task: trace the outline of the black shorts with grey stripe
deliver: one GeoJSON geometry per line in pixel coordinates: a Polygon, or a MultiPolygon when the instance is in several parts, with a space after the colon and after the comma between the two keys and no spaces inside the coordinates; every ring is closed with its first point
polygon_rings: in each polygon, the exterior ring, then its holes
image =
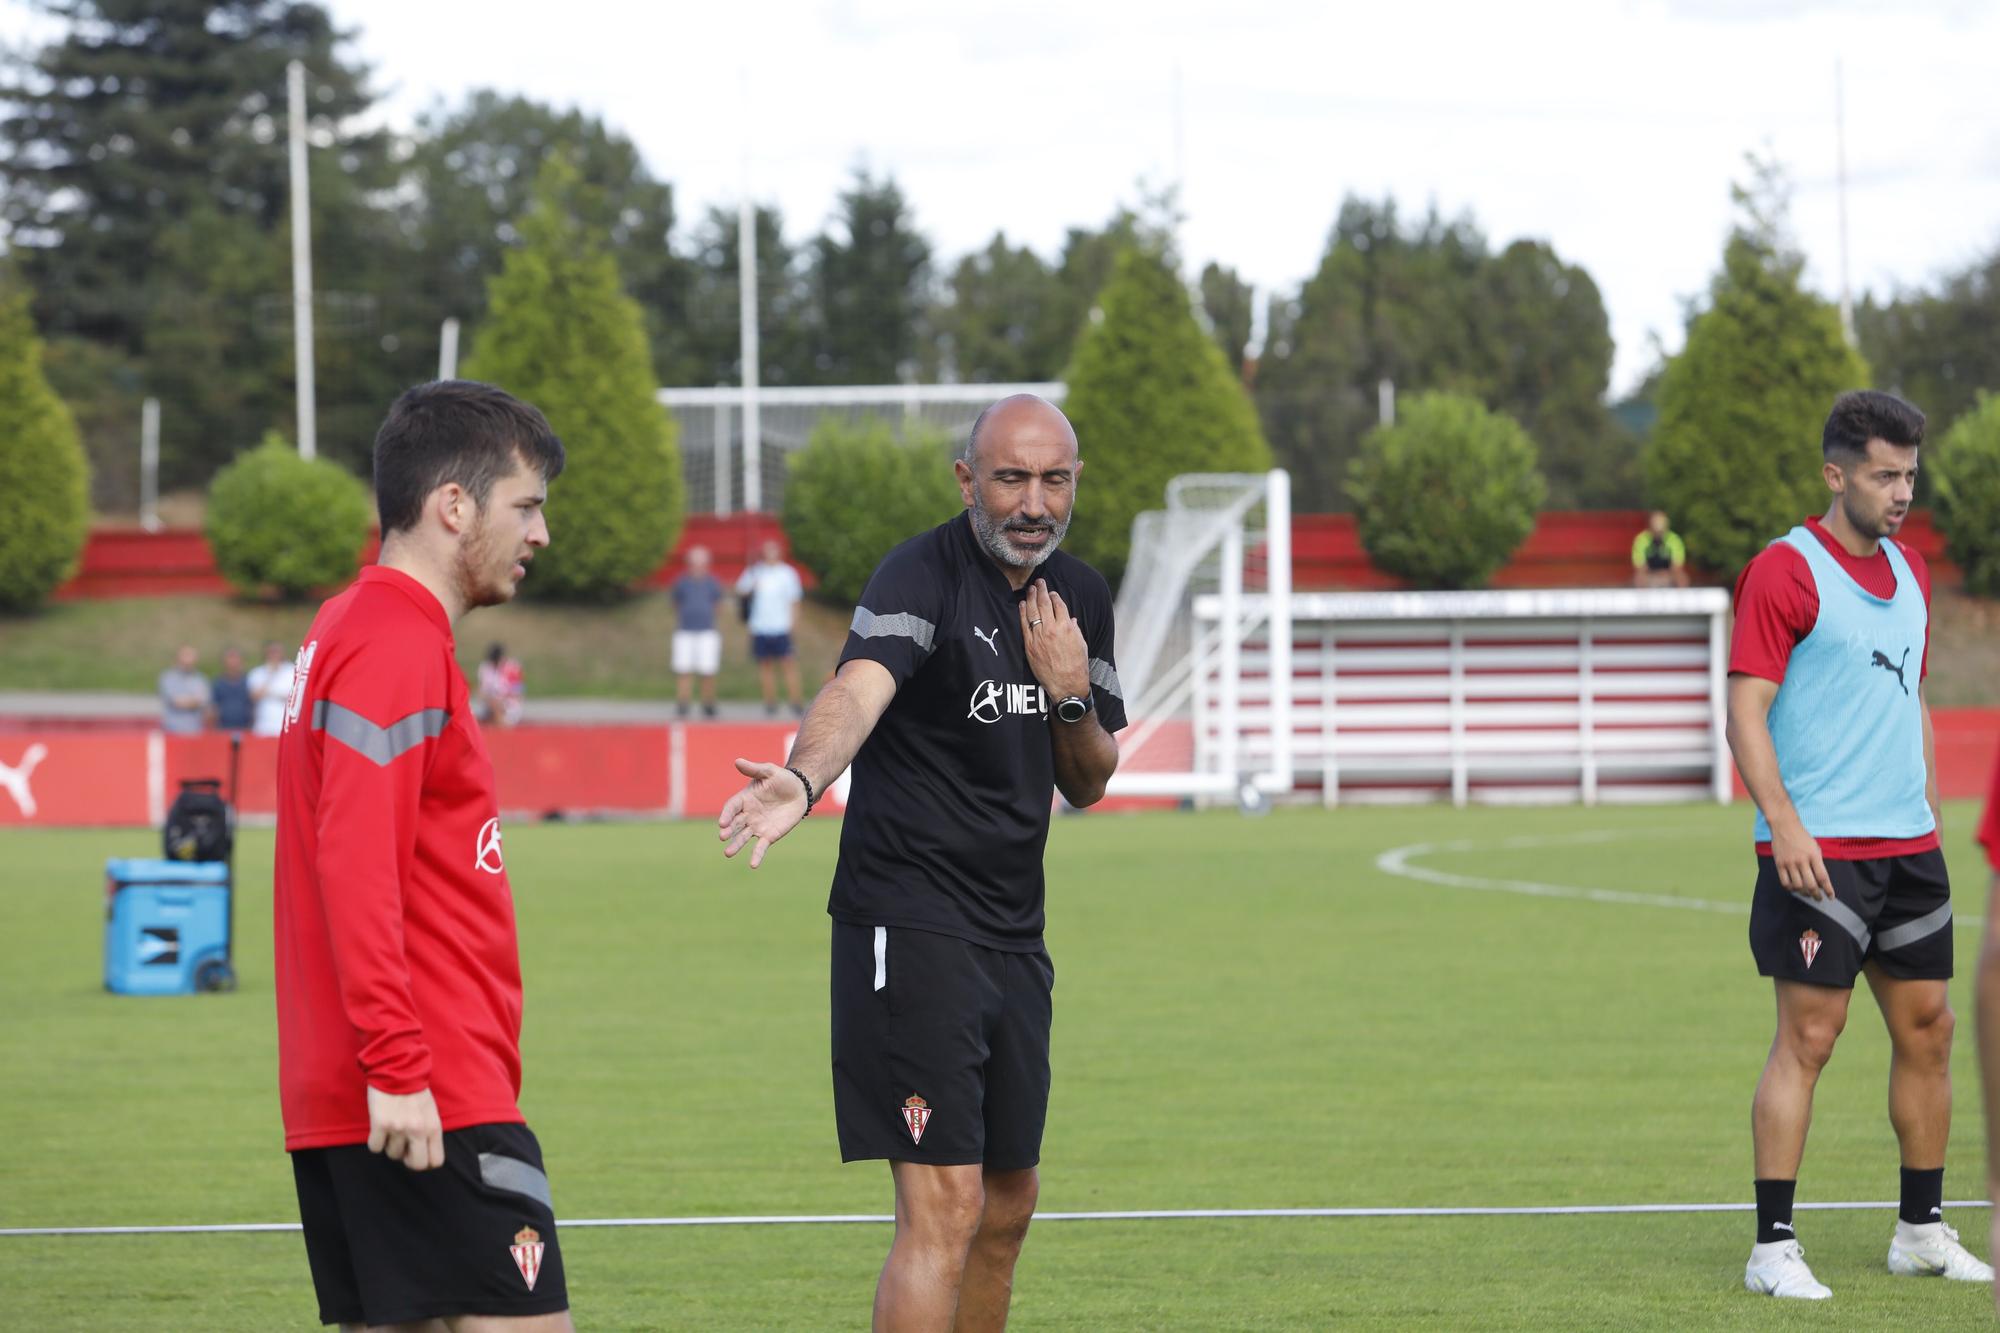
{"type": "Polygon", "coordinates": [[[1949,881],[1942,851],[1935,849],[1915,854],[1868,860],[1828,860],[1824,863],[1837,896],[1832,900],[1806,898],[1782,887],[1772,857],[1760,855],[1749,929],[1750,946],[1761,976],[1850,989],[1865,964],[1875,961],[1888,976],[1906,979],[1949,979],[1953,974],[1953,936],[1949,881]]]}
{"type": "Polygon", "coordinates": [[[323,1323],[386,1325],[465,1315],[523,1316],[561,1312],[569,1306],[550,1193],[537,1140],[524,1124],[489,1124],[446,1132],[444,1167],[417,1172],[359,1145],[294,1151],[292,1157],[307,1253],[323,1323]]]}

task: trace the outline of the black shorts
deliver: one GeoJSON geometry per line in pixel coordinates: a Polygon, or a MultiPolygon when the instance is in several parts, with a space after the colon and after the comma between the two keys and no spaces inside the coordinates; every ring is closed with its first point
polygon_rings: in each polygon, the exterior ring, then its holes
{"type": "Polygon", "coordinates": [[[445,1133],[445,1166],[418,1173],[359,1144],[292,1152],[306,1247],[322,1322],[379,1325],[461,1315],[522,1316],[561,1312],[569,1305],[548,1184],[538,1143],[524,1124],[491,1124],[445,1133]]]}
{"type": "Polygon", "coordinates": [[[1049,1095],[1053,965],[1046,952],[1006,952],[926,930],[832,924],[831,995],[833,1077],[837,1128],[842,1160],[892,1159],[940,1165],[981,1164],[992,1170],[1021,1170],[1038,1164],[1049,1095]]]}
{"type": "Polygon", "coordinates": [[[1850,989],[1865,963],[1875,960],[1889,976],[1906,979],[1949,979],[1953,974],[1953,935],[1948,876],[1942,851],[1935,849],[1917,854],[1859,861],[1825,860],[1825,865],[1836,894],[1834,901],[1807,899],[1782,887],[1772,857],[1760,855],[1749,929],[1750,946],[1762,976],[1850,989]]]}

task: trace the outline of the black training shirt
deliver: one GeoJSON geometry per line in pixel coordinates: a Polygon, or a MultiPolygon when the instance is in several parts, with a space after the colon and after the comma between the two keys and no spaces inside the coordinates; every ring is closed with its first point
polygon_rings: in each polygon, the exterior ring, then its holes
{"type": "MultiPolygon", "coordinates": [[[[1044,922],[1043,858],[1054,790],[1052,721],[1054,704],[1027,663],[1018,608],[1027,591],[1012,589],[998,564],[979,546],[966,513],[893,549],[873,574],[857,608],[840,661],[878,661],[896,678],[897,694],[856,756],[828,912],[843,923],[931,930],[998,949],[1029,952],[1040,949],[1044,922]]],[[[1057,549],[1036,571],[1079,621],[1087,647],[1094,705],[1100,724],[1113,733],[1127,723],[1115,667],[1111,596],[1104,578],[1086,564],[1057,549]]]]}

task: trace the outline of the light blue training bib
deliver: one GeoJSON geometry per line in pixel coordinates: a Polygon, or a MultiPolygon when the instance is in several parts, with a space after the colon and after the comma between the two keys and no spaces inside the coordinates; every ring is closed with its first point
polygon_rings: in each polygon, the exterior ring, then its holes
{"type": "MultiPolygon", "coordinates": [[[[1807,831],[1816,838],[1850,837],[1917,838],[1933,830],[1936,824],[1927,799],[1919,681],[1927,634],[1927,603],[1895,542],[1882,543],[1895,576],[1894,596],[1885,600],[1863,590],[1810,530],[1800,525],[1780,539],[1803,554],[1818,591],[1819,611],[1815,627],[1794,649],[1768,719],[1783,783],[1807,831]]],[[[1761,809],[1756,818],[1756,840],[1768,842],[1772,833],[1761,809]]]]}

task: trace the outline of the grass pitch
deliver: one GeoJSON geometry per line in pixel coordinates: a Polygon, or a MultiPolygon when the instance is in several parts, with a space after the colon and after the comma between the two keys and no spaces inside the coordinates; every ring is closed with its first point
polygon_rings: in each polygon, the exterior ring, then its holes
{"type": "MultiPolygon", "coordinates": [[[[1748,1103],[1769,1036],[1770,997],[1747,957],[1748,809],[1284,811],[1256,821],[1229,815],[1089,816],[1058,821],[1050,839],[1051,947],[1058,968],[1055,1088],[1042,1177],[1044,1210],[1592,1204],[1748,1200],[1748,1103]],[[1710,901],[1715,911],[1440,886],[1387,874],[1376,858],[1415,843],[1408,864],[1474,878],[1710,901]]],[[[837,1164],[827,1066],[825,895],[837,826],[816,820],[777,848],[761,872],[722,860],[706,825],[516,826],[507,833],[527,978],[525,1109],[545,1147],[562,1217],[889,1212],[887,1170],[837,1164]]],[[[1889,1277],[1882,1267],[1893,1214],[1801,1213],[1802,1241],[1835,1300],[1812,1308],[1747,1296],[1739,1285],[1752,1227],[1747,1214],[1039,1222],[1018,1271],[1014,1326],[1023,1329],[1990,1327],[1991,1296],[1974,1286],[1889,1277]]],[[[148,833],[12,832],[0,836],[7,928],[0,945],[0,1227],[295,1221],[278,1122],[269,963],[269,833],[249,833],[239,863],[239,993],[149,1001],[101,992],[102,858],[150,851],[148,833]]],[[[828,1329],[862,1327],[888,1229],[865,1225],[566,1230],[563,1238],[579,1326],[588,1329],[828,1329]]],[[[296,1234],[0,1238],[0,1327],[30,1329],[310,1329],[315,1306],[296,1234]]],[[[1893,1199],[1897,1152],[1885,1115],[1886,1040],[1864,989],[1819,1094],[1800,1200],[1893,1199]]],[[[1958,1043],[1958,1120],[1946,1195],[1980,1194],[1977,1091],[1968,1021],[1958,1043]]],[[[1962,914],[1983,912],[1986,874],[1966,842],[1972,811],[1947,811],[1962,914]]],[[[1984,1254],[1987,1212],[1961,1208],[1954,1220],[1984,1254]]],[[[1960,971],[1969,974],[1977,935],[1959,930],[1960,971]]]]}

